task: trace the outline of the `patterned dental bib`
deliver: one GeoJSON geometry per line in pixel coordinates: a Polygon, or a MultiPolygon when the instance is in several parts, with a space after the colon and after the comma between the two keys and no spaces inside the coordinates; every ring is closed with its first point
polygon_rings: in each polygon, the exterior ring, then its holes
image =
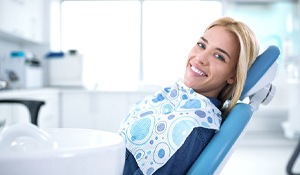
{"type": "Polygon", "coordinates": [[[126,148],[133,154],[143,174],[150,175],[165,164],[171,157],[182,145],[186,139],[195,127],[202,127],[217,130],[218,131],[222,120],[220,110],[206,97],[197,93],[192,89],[185,86],[183,82],[179,80],[171,87],[166,87],[158,91],[152,96],[147,96],[132,107],[127,116],[122,123],[118,133],[124,138],[126,144],[126,148]]]}

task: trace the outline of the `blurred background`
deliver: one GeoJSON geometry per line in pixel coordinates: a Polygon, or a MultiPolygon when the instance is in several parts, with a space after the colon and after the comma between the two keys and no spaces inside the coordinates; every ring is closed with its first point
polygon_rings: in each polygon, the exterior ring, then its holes
{"type": "MultiPolygon", "coordinates": [[[[300,96],[299,90],[300,56],[299,50],[300,38],[299,34],[300,22],[300,2],[296,0],[169,0],[162,1],[152,0],[94,0],[90,1],[80,0],[0,0],[0,99],[15,98],[26,98],[42,100],[46,102],[39,114],[39,127],[74,127],[106,130],[116,132],[122,119],[126,116],[130,106],[146,95],[150,94],[160,87],[172,83],[183,76],[186,58],[190,50],[202,35],[207,25],[214,20],[222,16],[229,16],[248,24],[258,36],[261,53],[270,45],[275,45],[280,48],[281,54],[278,60],[279,68],[274,83],[277,89],[276,95],[271,103],[255,112],[247,133],[225,168],[221,175],[234,174],[244,174],[282,175],[286,174],[286,165],[299,138],[300,124],[300,117],[297,108],[300,104],[299,100],[300,96]]],[[[1,105],[0,128],[13,123],[29,121],[29,114],[22,105],[1,105]]],[[[300,171],[300,164],[296,162],[295,171],[300,171]]]]}

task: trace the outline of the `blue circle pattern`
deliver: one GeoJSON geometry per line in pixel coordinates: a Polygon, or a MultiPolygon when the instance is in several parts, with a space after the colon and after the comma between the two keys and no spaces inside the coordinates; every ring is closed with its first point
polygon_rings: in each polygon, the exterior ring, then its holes
{"type": "Polygon", "coordinates": [[[141,118],[132,123],[131,127],[128,128],[127,133],[128,141],[129,141],[136,145],[141,145],[147,142],[150,138],[152,134],[152,130],[154,123],[154,119],[155,119],[152,115],[150,116],[141,118]]]}
{"type": "Polygon", "coordinates": [[[190,122],[192,121],[179,121],[175,126],[172,133],[172,137],[173,141],[176,145],[176,146],[180,146],[184,141],[185,139],[191,131],[192,130],[194,126],[192,125],[194,124],[190,122]]]}
{"type": "Polygon", "coordinates": [[[159,123],[156,125],[156,133],[158,133],[159,134],[164,132],[167,127],[167,123],[163,121],[159,123]]]}
{"type": "Polygon", "coordinates": [[[158,92],[153,96],[147,96],[144,100],[133,106],[130,112],[130,116],[126,118],[119,132],[125,139],[126,146],[133,154],[139,166],[143,173],[151,175],[159,168],[165,164],[168,160],[180,147],[193,129],[195,127],[202,127],[214,129],[218,130],[221,122],[221,113],[207,98],[182,85],[182,82],[178,82],[174,87],[168,87],[158,92]]]}

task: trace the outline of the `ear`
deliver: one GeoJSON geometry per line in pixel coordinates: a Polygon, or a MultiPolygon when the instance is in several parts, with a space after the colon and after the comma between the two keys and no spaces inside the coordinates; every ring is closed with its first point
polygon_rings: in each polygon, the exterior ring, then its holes
{"type": "Polygon", "coordinates": [[[230,84],[232,84],[236,82],[236,75],[235,74],[232,76],[228,78],[230,79],[227,79],[227,83],[230,84]]]}

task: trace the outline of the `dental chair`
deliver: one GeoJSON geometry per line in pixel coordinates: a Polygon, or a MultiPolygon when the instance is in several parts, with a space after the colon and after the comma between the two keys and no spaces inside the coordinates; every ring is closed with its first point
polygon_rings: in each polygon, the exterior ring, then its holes
{"type": "Polygon", "coordinates": [[[276,89],[271,83],[274,80],[277,69],[277,64],[276,59],[279,57],[280,53],[279,49],[275,46],[269,46],[262,54],[258,56],[256,60],[248,71],[247,77],[240,100],[230,112],[224,121],[219,130],[215,135],[189,170],[188,175],[216,175],[220,174],[223,168],[232,154],[241,138],[243,137],[246,132],[248,125],[254,111],[258,109],[260,104],[268,104],[272,99],[275,93],[276,89]]]}

